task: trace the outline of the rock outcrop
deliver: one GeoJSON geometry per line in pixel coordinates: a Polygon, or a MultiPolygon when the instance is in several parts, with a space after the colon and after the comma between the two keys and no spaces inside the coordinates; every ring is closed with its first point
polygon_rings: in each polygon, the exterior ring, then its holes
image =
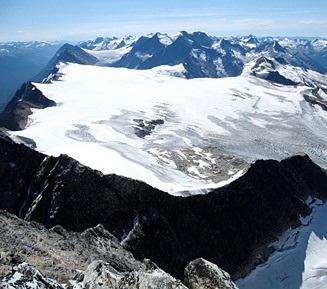
{"type": "Polygon", "coordinates": [[[84,272],[78,272],[73,279],[70,279],[67,284],[62,284],[52,279],[45,277],[39,270],[27,263],[18,264],[12,267],[10,272],[0,280],[0,287],[3,288],[35,289],[33,288],[44,289],[83,289],[87,288],[98,289],[123,289],[127,288],[132,289],[138,289],[142,288],[153,289],[188,289],[182,283],[160,269],[158,268],[147,268],[129,273],[123,273],[117,271],[107,263],[100,260],[97,260],[92,262],[84,272]]]}
{"type": "Polygon", "coordinates": [[[23,84],[19,90],[18,89],[11,101],[9,102],[4,110],[0,116],[0,126],[15,131],[24,129],[26,127],[28,120],[28,116],[32,114],[31,109],[36,108],[40,109],[48,107],[55,106],[56,104],[55,102],[49,99],[39,90],[30,82],[28,82],[23,84]]]}
{"type": "MultiPolygon", "coordinates": [[[[162,270],[150,260],[144,259],[142,263],[134,259],[132,254],[123,249],[116,238],[104,229],[101,225],[87,230],[82,233],[70,232],[59,226],[48,229],[37,223],[24,221],[0,209],[0,288],[11,288],[30,289],[34,288],[55,289],[82,289],[86,288],[117,289],[123,289],[127,288],[134,289],[144,288],[151,289],[188,289],[181,282],[162,270]]],[[[203,280],[212,279],[213,284],[218,284],[216,275],[222,272],[217,266],[201,259],[205,264],[209,264],[214,268],[199,272],[198,266],[188,265],[186,278],[193,287],[189,288],[207,288],[203,280]]],[[[234,289],[237,287],[228,287],[232,282],[223,281],[227,284],[224,288],[234,289]]],[[[223,274],[228,280],[228,273],[223,274]]],[[[193,262],[197,264],[198,260],[193,262]]]]}
{"type": "Polygon", "coordinates": [[[287,229],[299,225],[301,216],[310,214],[310,208],[305,202],[308,197],[326,199],[327,189],[327,174],[306,156],[295,156],[280,162],[271,160],[254,162],[247,173],[227,186],[217,189],[206,195],[189,196],[185,198],[172,196],[153,188],[147,184],[116,175],[105,175],[82,165],[67,156],[47,157],[43,160],[39,153],[17,144],[7,144],[6,140],[0,139],[1,154],[0,179],[2,183],[0,201],[4,196],[12,202],[10,206],[1,200],[0,206],[26,219],[39,222],[50,228],[58,224],[67,229],[81,232],[100,223],[110,232],[123,242],[124,248],[132,252],[136,259],[141,260],[148,258],[159,265],[163,270],[182,280],[185,266],[188,262],[201,257],[214,263],[231,274],[233,280],[243,276],[270,254],[273,249],[269,245],[287,229]],[[13,163],[18,167],[22,167],[28,157],[29,170],[16,171],[8,164],[13,163]],[[17,178],[25,184],[24,189],[16,186],[17,178]],[[10,175],[12,179],[4,180],[3,175],[10,175]]]}
{"type": "Polygon", "coordinates": [[[61,283],[66,283],[71,279],[73,279],[78,272],[86,270],[90,263],[95,260],[104,260],[114,271],[126,273],[143,268],[142,263],[134,259],[133,255],[122,247],[117,239],[107,231],[101,225],[88,229],[81,233],[70,232],[58,225],[48,230],[43,226],[34,222],[29,223],[18,218],[4,211],[0,211],[0,252],[2,252],[1,265],[1,272],[10,271],[10,266],[12,267],[24,262],[36,268],[44,275],[61,283]]]}
{"type": "Polygon", "coordinates": [[[205,260],[201,258],[195,260],[190,262],[185,269],[185,282],[188,286],[188,288],[193,289],[201,289],[199,288],[214,289],[218,288],[221,289],[237,289],[237,286],[232,282],[228,273],[222,270],[216,265],[205,260]]]}
{"type": "Polygon", "coordinates": [[[0,288],[9,289],[36,289],[34,288],[43,289],[63,289],[65,288],[55,281],[44,276],[36,269],[27,263],[20,263],[22,264],[15,265],[10,268],[10,272],[5,276],[0,276],[0,288]]]}

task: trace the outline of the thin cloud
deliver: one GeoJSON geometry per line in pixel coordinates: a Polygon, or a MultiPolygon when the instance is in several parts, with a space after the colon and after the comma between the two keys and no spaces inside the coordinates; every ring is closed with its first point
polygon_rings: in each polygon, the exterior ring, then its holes
{"type": "Polygon", "coordinates": [[[300,22],[307,25],[326,25],[327,23],[327,19],[312,19],[308,20],[304,20],[300,22]]]}
{"type": "MultiPolygon", "coordinates": [[[[138,36],[156,32],[161,32],[171,34],[184,30],[191,32],[198,31],[203,31],[211,35],[222,36],[243,35],[252,34],[264,36],[268,35],[272,36],[285,35],[290,36],[304,33],[308,36],[318,36],[311,34],[316,33],[322,35],[326,29],[309,29],[311,25],[319,25],[322,27],[327,24],[327,19],[307,19],[301,16],[302,10],[278,9],[258,9],[254,11],[249,9],[213,9],[205,8],[203,9],[158,9],[154,10],[142,9],[131,11],[127,14],[118,14],[105,17],[102,14],[97,17],[92,16],[84,18],[83,21],[73,21],[70,23],[62,23],[58,21],[50,27],[42,26],[36,30],[17,27],[16,30],[23,32],[16,36],[17,40],[60,40],[64,39],[77,41],[82,40],[94,39],[98,36],[119,36],[129,35],[138,36]],[[293,13],[293,17],[289,17],[290,13],[293,13]]],[[[15,36],[7,32],[0,34],[0,38],[4,41],[11,39],[15,36]]]]}
{"type": "Polygon", "coordinates": [[[291,15],[301,15],[310,12],[306,10],[300,10],[280,8],[266,9],[268,8],[260,8],[254,11],[251,9],[236,9],[238,8],[230,9],[204,8],[202,9],[180,9],[166,10],[162,9],[152,10],[139,10],[131,11],[127,14],[121,15],[114,15],[118,18],[127,17],[125,16],[140,19],[153,19],[194,18],[221,17],[235,18],[243,16],[262,17],[266,17],[269,15],[273,16],[280,17],[284,15],[289,17],[291,15]]]}

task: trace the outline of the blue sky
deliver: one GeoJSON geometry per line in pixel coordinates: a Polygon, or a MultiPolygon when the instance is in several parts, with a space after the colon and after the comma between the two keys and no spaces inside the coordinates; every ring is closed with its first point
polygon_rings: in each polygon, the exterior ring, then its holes
{"type": "Polygon", "coordinates": [[[251,33],[258,36],[315,36],[327,37],[327,0],[276,0],[272,1],[238,0],[196,0],[114,0],[56,0],[52,1],[36,0],[0,0],[0,41],[53,40],[83,40],[92,39],[98,36],[121,36],[129,34],[136,36],[147,34],[152,32],[175,33],[182,30],[191,31],[203,31],[211,35],[219,36],[246,35],[251,33]]]}

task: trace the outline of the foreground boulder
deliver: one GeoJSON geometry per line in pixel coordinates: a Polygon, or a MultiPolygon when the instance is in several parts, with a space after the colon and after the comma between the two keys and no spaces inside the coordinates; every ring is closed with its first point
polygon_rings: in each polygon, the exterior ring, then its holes
{"type": "Polygon", "coordinates": [[[229,274],[220,268],[216,265],[201,258],[195,260],[190,262],[185,269],[185,282],[187,286],[191,289],[198,289],[202,288],[213,289],[237,289],[237,287],[232,281],[229,274]]]}

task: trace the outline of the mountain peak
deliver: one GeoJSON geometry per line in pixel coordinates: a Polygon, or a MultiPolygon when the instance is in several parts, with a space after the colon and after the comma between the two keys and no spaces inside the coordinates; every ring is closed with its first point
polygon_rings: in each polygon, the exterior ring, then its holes
{"type": "Polygon", "coordinates": [[[33,78],[33,81],[39,82],[48,81],[48,77],[57,73],[58,69],[56,66],[61,62],[66,63],[70,62],[71,63],[94,65],[98,60],[97,58],[86,52],[80,47],[76,45],[76,46],[66,43],[59,49],[55,55],[49,62],[46,66],[38,75],[33,78]]]}

